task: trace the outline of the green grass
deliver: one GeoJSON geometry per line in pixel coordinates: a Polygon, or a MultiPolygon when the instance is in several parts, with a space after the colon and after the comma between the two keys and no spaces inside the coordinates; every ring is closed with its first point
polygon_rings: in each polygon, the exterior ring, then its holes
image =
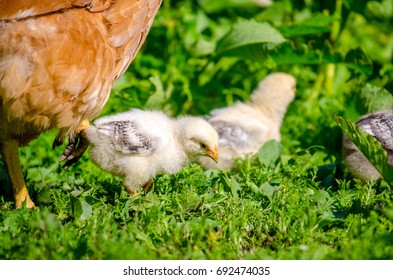
{"type": "MultiPolygon", "coordinates": [[[[238,163],[237,168],[231,171],[203,171],[198,165],[191,165],[175,175],[163,175],[156,178],[153,189],[147,194],[131,197],[123,190],[121,181],[101,171],[85,158],[70,171],[61,172],[57,163],[45,167],[35,167],[28,163],[27,182],[39,208],[14,210],[11,202],[4,203],[1,210],[0,242],[0,257],[6,259],[391,259],[393,255],[393,205],[391,189],[385,186],[369,185],[364,186],[350,181],[334,181],[336,171],[335,166],[325,161],[326,151],[320,148],[299,151],[291,156],[283,154],[277,166],[265,167],[254,157],[238,163]]],[[[39,147],[47,145],[42,137],[30,146],[33,158],[39,154],[39,147]]]]}
{"type": "Polygon", "coordinates": [[[264,151],[238,162],[235,169],[206,171],[193,164],[174,175],[161,175],[156,178],[150,193],[130,197],[123,188],[121,180],[101,170],[90,161],[87,154],[74,166],[63,172],[57,159],[65,146],[50,150],[56,133],[45,133],[21,150],[21,160],[30,194],[38,207],[34,209],[15,209],[4,167],[0,160],[0,259],[393,259],[393,193],[391,187],[384,182],[363,185],[348,174],[341,155],[341,132],[333,118],[334,113],[354,120],[366,111],[358,92],[367,84],[391,89],[392,74],[390,45],[393,37],[388,31],[393,15],[377,13],[376,5],[344,4],[340,22],[330,20],[341,0],[322,7],[319,1],[277,1],[272,8],[281,12],[270,13],[265,9],[256,9],[249,6],[224,8],[219,4],[212,10],[207,9],[205,1],[171,1],[165,0],[142,51],[123,78],[116,84],[103,115],[126,110],[133,107],[162,109],[171,114],[207,114],[211,109],[246,99],[259,80],[272,71],[283,71],[294,75],[298,82],[296,99],[290,106],[282,128],[282,153],[271,155],[264,151]],[[240,17],[269,23],[285,35],[288,45],[277,49],[278,54],[290,50],[288,63],[284,64],[273,50],[255,61],[236,56],[214,56],[215,45],[240,17]],[[371,69],[359,58],[356,63],[364,68],[328,57],[330,63],[315,63],[312,57],[296,55],[301,51],[319,53],[328,46],[331,52],[343,56],[360,45],[371,62],[371,69]],[[362,42],[371,39],[359,32],[353,37],[348,35],[356,24],[366,31],[379,30],[379,35],[372,38],[375,48],[362,42]],[[313,15],[326,15],[323,21],[313,15]],[[282,4],[287,9],[277,9],[282,4]]]}

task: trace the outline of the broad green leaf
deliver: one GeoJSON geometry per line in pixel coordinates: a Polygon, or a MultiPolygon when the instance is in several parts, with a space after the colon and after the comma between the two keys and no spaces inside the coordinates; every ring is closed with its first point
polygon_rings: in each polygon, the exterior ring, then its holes
{"type": "Polygon", "coordinates": [[[199,0],[199,5],[208,13],[213,13],[228,9],[229,8],[253,7],[256,5],[251,1],[253,0],[213,0],[215,1],[207,0],[199,0]]]}
{"type": "Polygon", "coordinates": [[[334,22],[340,20],[332,16],[325,15],[318,13],[309,18],[306,19],[300,22],[296,23],[292,25],[284,25],[279,29],[282,35],[286,38],[301,36],[308,35],[312,35],[324,33],[327,33],[331,31],[331,24],[334,22]]]}
{"type": "Polygon", "coordinates": [[[263,62],[266,58],[268,53],[277,46],[286,41],[278,31],[266,23],[261,23],[251,20],[249,21],[245,21],[234,24],[232,30],[228,33],[217,43],[216,50],[216,55],[229,56],[233,56],[251,59],[261,61],[263,62]]]}
{"type": "Polygon", "coordinates": [[[385,89],[368,83],[364,85],[364,86],[356,96],[357,100],[357,105],[361,108],[359,108],[361,112],[366,114],[386,109],[393,109],[393,97],[391,93],[385,89]]]}
{"type": "Polygon", "coordinates": [[[149,109],[158,108],[164,108],[171,96],[173,91],[173,86],[170,86],[166,89],[165,90],[161,78],[157,76],[153,76],[149,79],[155,87],[156,88],[156,92],[149,97],[145,104],[145,107],[149,109]]]}
{"type": "Polygon", "coordinates": [[[392,220],[393,220],[393,209],[392,205],[388,205],[388,206],[384,208],[383,212],[385,215],[386,216],[392,220]]]}
{"type": "Polygon", "coordinates": [[[364,13],[364,10],[367,3],[367,1],[360,0],[362,1],[356,0],[343,0],[343,3],[348,10],[351,10],[357,13],[362,14],[364,13]]]}
{"type": "Polygon", "coordinates": [[[374,138],[365,132],[362,132],[356,124],[349,121],[343,118],[338,116],[334,116],[335,120],[342,129],[355,144],[380,173],[387,183],[391,186],[393,186],[393,166],[388,164],[388,156],[386,151],[382,147],[380,143],[374,138]]]}
{"type": "Polygon", "coordinates": [[[261,185],[260,190],[263,191],[261,192],[267,196],[267,197],[272,198],[273,195],[276,190],[276,188],[272,186],[267,182],[265,182],[265,183],[261,185]]]}
{"type": "Polygon", "coordinates": [[[308,168],[312,166],[318,166],[318,169],[320,165],[323,164],[324,160],[327,156],[326,151],[323,147],[321,149],[320,147],[316,146],[315,151],[314,149],[311,151],[310,152],[312,155],[310,159],[308,161],[307,166],[308,168]]]}
{"type": "Polygon", "coordinates": [[[139,231],[138,233],[137,231],[135,238],[138,240],[145,242],[147,242],[149,238],[148,237],[145,233],[139,231]]]}
{"type": "Polygon", "coordinates": [[[74,218],[79,219],[83,221],[92,216],[92,208],[84,199],[71,196],[71,201],[72,211],[74,218]]]}
{"type": "Polygon", "coordinates": [[[324,48],[324,50],[317,49],[313,49],[306,45],[302,45],[296,48],[287,43],[278,47],[269,55],[271,60],[278,65],[292,65],[296,64],[305,65],[316,65],[330,63],[339,63],[342,59],[339,54],[331,54],[328,47],[324,48]]]}
{"type": "Polygon", "coordinates": [[[56,215],[52,214],[48,214],[47,216],[46,214],[42,221],[44,223],[45,227],[46,230],[53,231],[59,230],[59,229],[61,226],[61,224],[56,215]]]}
{"type": "Polygon", "coordinates": [[[296,48],[288,44],[284,44],[278,47],[269,54],[269,63],[277,65],[294,65],[298,64],[303,65],[316,65],[332,63],[335,64],[344,64],[355,71],[368,77],[372,72],[372,63],[371,61],[360,48],[350,50],[345,57],[334,51],[327,43],[323,49],[313,49],[306,45],[296,48]]]}
{"type": "Polygon", "coordinates": [[[383,19],[391,19],[393,16],[393,0],[384,0],[382,1],[371,1],[367,2],[366,11],[376,17],[383,19]]]}
{"type": "Polygon", "coordinates": [[[239,197],[239,196],[238,192],[242,190],[241,189],[240,185],[234,176],[230,175],[231,176],[227,176],[230,174],[224,173],[222,177],[222,182],[224,186],[227,190],[229,189],[234,199],[238,199],[239,197]]]}
{"type": "Polygon", "coordinates": [[[363,75],[370,76],[372,73],[372,62],[362,50],[361,48],[357,48],[351,50],[347,53],[343,62],[345,64],[360,74],[365,74],[363,75]]]}
{"type": "Polygon", "coordinates": [[[252,191],[253,192],[257,194],[261,193],[261,191],[258,187],[254,182],[250,182],[249,185],[249,186],[252,191]]]}
{"type": "Polygon", "coordinates": [[[327,188],[333,185],[335,180],[336,165],[334,164],[324,164],[326,165],[322,165],[318,166],[317,175],[317,180],[319,180],[322,182],[322,186],[327,188]]]}
{"type": "Polygon", "coordinates": [[[258,14],[253,18],[259,22],[264,22],[266,21],[272,23],[276,23],[281,26],[282,21],[285,16],[286,15],[290,14],[293,9],[291,1],[284,0],[286,1],[273,1],[272,4],[264,9],[258,14]]]}
{"type": "Polygon", "coordinates": [[[259,149],[258,154],[258,159],[260,163],[266,166],[270,166],[274,167],[276,165],[282,154],[283,150],[282,146],[278,141],[274,140],[269,140],[259,149]]]}
{"type": "Polygon", "coordinates": [[[324,227],[342,223],[342,221],[336,218],[332,212],[331,211],[327,211],[320,215],[319,217],[319,221],[318,223],[319,227],[323,228],[324,227]]]}
{"type": "Polygon", "coordinates": [[[236,179],[232,176],[231,178],[231,182],[230,186],[231,188],[231,192],[234,198],[237,199],[238,197],[238,191],[242,190],[241,189],[240,185],[239,184],[236,179]]]}
{"type": "Polygon", "coordinates": [[[321,204],[326,204],[326,203],[330,198],[330,196],[328,192],[324,190],[316,190],[312,196],[312,197],[315,201],[321,204]]]}

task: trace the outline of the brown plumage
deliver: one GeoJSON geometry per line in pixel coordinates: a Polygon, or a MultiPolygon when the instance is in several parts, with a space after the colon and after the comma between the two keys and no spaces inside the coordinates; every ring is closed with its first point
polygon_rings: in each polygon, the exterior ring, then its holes
{"type": "Polygon", "coordinates": [[[65,158],[69,160],[76,156],[80,156],[83,147],[76,153],[70,155],[70,147],[75,146],[76,139],[86,126],[86,120],[90,120],[97,116],[105,104],[109,96],[111,87],[115,80],[123,74],[143,44],[162,0],[34,0],[30,1],[20,0],[0,0],[0,150],[12,184],[17,207],[21,207],[25,200],[28,207],[34,207],[26,188],[18,158],[18,146],[26,144],[45,130],[57,129],[59,133],[54,144],[57,145],[68,137],[71,144],[65,158]]]}

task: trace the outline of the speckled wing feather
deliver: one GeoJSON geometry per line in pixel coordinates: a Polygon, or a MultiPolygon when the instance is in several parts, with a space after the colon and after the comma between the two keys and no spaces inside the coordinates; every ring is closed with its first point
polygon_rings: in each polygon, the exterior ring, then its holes
{"type": "Polygon", "coordinates": [[[109,138],[112,146],[115,150],[125,154],[137,154],[151,152],[152,150],[152,140],[139,133],[133,121],[111,121],[99,125],[97,128],[99,134],[109,138]]]}
{"type": "Polygon", "coordinates": [[[219,135],[219,143],[220,147],[225,146],[232,149],[237,150],[245,148],[249,142],[250,137],[247,131],[243,127],[237,126],[231,123],[220,120],[221,121],[208,121],[215,129],[219,135]]]}
{"type": "Polygon", "coordinates": [[[389,158],[393,156],[393,112],[389,111],[380,112],[367,115],[360,119],[357,123],[364,131],[373,136],[380,142],[384,149],[388,152],[389,158]]]}

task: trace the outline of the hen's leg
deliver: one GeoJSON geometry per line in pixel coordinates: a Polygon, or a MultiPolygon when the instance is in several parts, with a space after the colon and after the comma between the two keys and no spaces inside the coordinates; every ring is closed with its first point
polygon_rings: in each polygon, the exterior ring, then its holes
{"type": "Polygon", "coordinates": [[[15,200],[16,204],[16,208],[21,208],[26,200],[26,207],[31,208],[35,206],[28,193],[23,176],[22,170],[20,165],[18,149],[19,145],[18,141],[12,140],[8,140],[3,142],[1,146],[1,154],[4,160],[5,164],[12,186],[15,200]]]}
{"type": "MultiPolygon", "coordinates": [[[[88,120],[84,120],[80,125],[77,131],[77,138],[75,139],[70,139],[69,143],[66,147],[62,155],[59,159],[59,161],[62,161],[66,160],[66,162],[63,167],[64,170],[68,169],[71,165],[78,161],[81,158],[88,147],[89,143],[85,135],[84,130],[89,126],[89,122],[88,120]]],[[[53,147],[54,147],[58,146],[60,141],[56,139],[54,143],[53,142],[53,147]]]]}

